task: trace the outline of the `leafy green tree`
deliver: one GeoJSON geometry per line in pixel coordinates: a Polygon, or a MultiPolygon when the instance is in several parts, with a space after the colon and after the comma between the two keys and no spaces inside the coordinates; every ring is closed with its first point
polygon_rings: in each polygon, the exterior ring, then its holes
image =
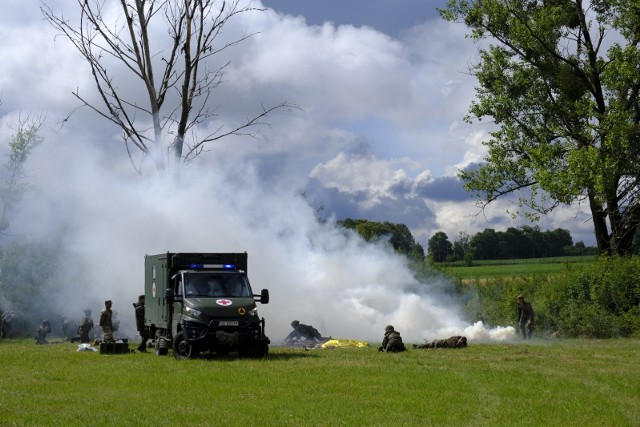
{"type": "Polygon", "coordinates": [[[458,237],[454,240],[452,248],[453,254],[453,260],[461,260],[465,259],[466,254],[470,253],[471,249],[470,242],[471,237],[468,233],[464,232],[459,232],[458,237]]]}
{"type": "Polygon", "coordinates": [[[19,200],[23,193],[25,188],[25,165],[31,153],[43,140],[39,133],[44,121],[43,116],[34,116],[28,115],[20,118],[8,145],[9,149],[7,160],[4,165],[4,170],[0,179],[0,202],[1,206],[0,219],[0,232],[4,233],[10,226],[9,215],[11,207],[19,200]]]}
{"type": "Polygon", "coordinates": [[[470,244],[473,249],[474,259],[480,260],[495,259],[499,259],[499,240],[498,235],[494,229],[486,229],[482,232],[478,233],[472,237],[470,244]]]}
{"type": "Polygon", "coordinates": [[[479,63],[471,69],[478,80],[475,102],[471,103],[469,120],[491,119],[497,128],[485,143],[489,150],[484,163],[479,168],[459,173],[467,189],[476,193],[483,207],[502,196],[513,194],[519,196],[520,212],[535,219],[559,206],[583,202],[590,208],[598,249],[602,252],[625,254],[631,251],[633,237],[640,223],[639,177],[640,171],[640,3],[636,0],[450,0],[446,8],[439,10],[445,20],[463,22],[471,31],[470,36],[474,41],[488,40],[479,50],[479,63]]]}
{"type": "Polygon", "coordinates": [[[552,231],[546,231],[545,234],[548,253],[544,255],[551,257],[564,255],[564,247],[570,247],[574,244],[570,233],[568,230],[559,228],[552,231]]]}
{"type": "Polygon", "coordinates": [[[17,239],[3,246],[0,252],[0,304],[5,308],[9,308],[23,312],[43,307],[54,298],[50,293],[54,287],[53,283],[56,279],[59,265],[60,243],[59,237],[54,237],[46,240],[17,239]]]}
{"type": "Polygon", "coordinates": [[[512,259],[527,258],[528,254],[528,240],[521,229],[518,229],[510,226],[505,232],[497,232],[500,241],[499,246],[501,259],[512,259]]]}
{"type": "Polygon", "coordinates": [[[442,262],[446,261],[449,256],[453,254],[453,247],[446,233],[439,231],[434,234],[428,241],[428,252],[433,261],[438,262],[442,262]]]}
{"type": "Polygon", "coordinates": [[[364,219],[355,219],[347,218],[347,219],[336,222],[343,227],[354,230],[367,241],[372,241],[387,240],[396,251],[405,255],[414,260],[422,260],[424,257],[424,250],[420,244],[416,242],[408,227],[404,224],[396,224],[388,222],[377,222],[364,219]]]}

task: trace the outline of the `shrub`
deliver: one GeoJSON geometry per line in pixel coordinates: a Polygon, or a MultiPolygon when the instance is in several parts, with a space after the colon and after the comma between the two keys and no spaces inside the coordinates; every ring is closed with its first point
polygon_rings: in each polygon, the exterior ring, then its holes
{"type": "Polygon", "coordinates": [[[515,299],[518,294],[524,294],[527,300],[532,303],[536,319],[535,331],[539,334],[557,332],[566,337],[587,337],[600,338],[640,336],[640,258],[602,257],[591,263],[567,264],[561,274],[550,277],[538,274],[514,278],[493,279],[484,282],[476,281],[474,287],[478,297],[472,299],[465,297],[461,301],[469,317],[478,317],[490,325],[516,325],[515,299]]]}

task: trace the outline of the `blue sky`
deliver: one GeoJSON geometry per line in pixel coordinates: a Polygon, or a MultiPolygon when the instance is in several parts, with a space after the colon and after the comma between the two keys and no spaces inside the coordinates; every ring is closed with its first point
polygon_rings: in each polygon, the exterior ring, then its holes
{"type": "MultiPolygon", "coordinates": [[[[291,191],[306,194],[314,209],[322,207],[327,218],[361,217],[407,224],[423,247],[434,232],[445,231],[453,241],[461,231],[472,234],[489,227],[499,229],[529,223],[522,218],[512,218],[506,211],[515,209],[512,201],[499,201],[481,213],[456,177],[459,170],[482,160],[485,152],[482,143],[491,129],[485,124],[468,125],[462,120],[474,95],[474,78],[466,73],[477,57],[477,47],[465,37],[465,26],[444,22],[434,9],[445,5],[445,0],[352,1],[266,0],[252,4],[268,8],[267,12],[241,15],[232,31],[249,28],[259,33],[229,52],[225,80],[214,97],[219,118],[231,122],[242,119],[260,105],[285,101],[299,105],[301,110],[274,114],[255,140],[219,144],[192,166],[213,165],[221,158],[250,162],[262,179],[295,184],[291,191]]],[[[56,125],[78,105],[70,93],[77,88],[93,97],[90,73],[70,44],[42,21],[37,0],[10,0],[4,7],[0,23],[2,67],[0,77],[3,104],[0,109],[6,139],[7,127],[21,112],[46,110],[51,144],[65,132],[96,142],[94,146],[119,170],[127,171],[129,160],[116,129],[87,110],[73,116],[60,131],[56,125]]],[[[576,239],[593,244],[590,224],[579,207],[568,207],[544,218],[539,224],[543,229],[568,228],[576,239]]],[[[74,0],[51,0],[51,7],[72,16],[77,5],[74,0]]]]}

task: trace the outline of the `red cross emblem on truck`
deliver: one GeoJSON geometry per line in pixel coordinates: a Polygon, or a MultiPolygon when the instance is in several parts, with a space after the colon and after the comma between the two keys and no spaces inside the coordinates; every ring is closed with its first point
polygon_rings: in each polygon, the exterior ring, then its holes
{"type": "Polygon", "coordinates": [[[232,303],[232,301],[228,299],[218,299],[220,300],[216,300],[216,302],[218,305],[225,306],[230,306],[232,303]]]}

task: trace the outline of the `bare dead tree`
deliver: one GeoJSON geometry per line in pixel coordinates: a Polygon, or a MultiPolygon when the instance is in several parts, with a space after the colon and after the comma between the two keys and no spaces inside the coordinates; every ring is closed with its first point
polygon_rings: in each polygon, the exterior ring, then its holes
{"type": "Polygon", "coordinates": [[[203,135],[195,129],[201,130],[217,116],[209,106],[212,91],[219,86],[228,63],[213,66],[216,55],[246,40],[254,34],[247,32],[231,40],[222,40],[221,31],[230,20],[241,13],[264,10],[238,0],[120,0],[119,4],[100,0],[77,0],[80,11],[79,24],[72,23],[61,14],[57,15],[46,3],[42,3],[41,10],[46,20],[72,43],[89,65],[100,100],[94,103],[78,90],[72,93],[80,102],[119,127],[129,156],[136,171],[141,172],[141,168],[133,159],[132,152],[137,150],[145,156],[151,155],[158,170],[174,169],[177,173],[183,163],[189,162],[202,153],[207,143],[233,135],[254,135],[269,114],[280,108],[298,108],[286,102],[267,107],[262,106],[257,114],[234,126],[217,125],[212,132],[203,135]],[[140,82],[148,102],[138,102],[134,94],[120,87],[116,76],[124,70],[140,82]],[[160,29],[164,29],[167,37],[163,40],[160,29]],[[161,47],[154,51],[152,45],[161,47]]]}

